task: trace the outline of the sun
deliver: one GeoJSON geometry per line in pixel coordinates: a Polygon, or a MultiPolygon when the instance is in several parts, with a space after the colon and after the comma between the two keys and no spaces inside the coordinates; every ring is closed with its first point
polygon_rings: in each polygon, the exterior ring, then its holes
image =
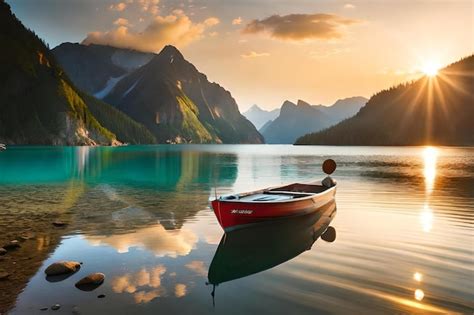
{"type": "Polygon", "coordinates": [[[439,64],[433,61],[428,61],[426,62],[425,62],[421,69],[421,70],[425,75],[429,77],[433,77],[437,75],[440,67],[439,64]]]}

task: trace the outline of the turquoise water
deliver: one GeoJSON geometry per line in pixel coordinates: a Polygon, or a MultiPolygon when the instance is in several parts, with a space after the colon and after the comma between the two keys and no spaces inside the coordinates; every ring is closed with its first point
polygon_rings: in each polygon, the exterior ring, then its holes
{"type": "Polygon", "coordinates": [[[36,313],[41,307],[61,303],[60,313],[79,309],[84,314],[129,313],[236,314],[260,312],[274,314],[355,313],[472,313],[474,309],[474,226],[474,148],[388,147],[305,147],[281,145],[176,145],[172,146],[135,146],[111,148],[65,147],[12,147],[0,153],[0,217],[37,209],[67,213],[71,218],[71,225],[56,248],[18,296],[12,314],[36,313]],[[333,243],[322,241],[319,234],[328,226],[320,217],[310,217],[232,234],[225,242],[223,232],[208,205],[209,197],[298,181],[309,181],[322,178],[321,163],[329,157],[337,161],[338,167],[334,175],[338,182],[337,213],[330,224],[338,233],[333,243]],[[43,271],[51,262],[62,259],[83,261],[81,271],[62,281],[47,282],[43,271]],[[106,282],[91,293],[74,288],[74,283],[89,272],[104,272],[106,282]],[[215,289],[214,306],[208,276],[210,265],[219,284],[215,289]],[[106,298],[98,299],[97,294],[105,294],[106,298]]]}

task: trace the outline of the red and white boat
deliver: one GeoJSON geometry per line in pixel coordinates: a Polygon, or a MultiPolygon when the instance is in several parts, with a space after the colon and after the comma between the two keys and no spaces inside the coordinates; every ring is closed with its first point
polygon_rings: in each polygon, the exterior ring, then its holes
{"type": "MultiPolygon", "coordinates": [[[[278,187],[273,187],[244,193],[222,196],[211,200],[211,206],[221,226],[226,232],[253,224],[276,219],[282,219],[294,216],[307,214],[317,211],[327,204],[334,201],[335,198],[337,183],[328,177],[322,181],[308,183],[295,183],[278,187]]],[[[327,174],[331,174],[336,169],[336,163],[332,160],[326,160],[323,164],[323,169],[327,174]]]]}

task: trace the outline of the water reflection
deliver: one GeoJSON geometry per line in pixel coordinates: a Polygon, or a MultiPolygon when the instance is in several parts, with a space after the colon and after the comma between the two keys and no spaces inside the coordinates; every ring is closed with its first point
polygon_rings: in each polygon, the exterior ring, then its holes
{"type": "MultiPolygon", "coordinates": [[[[202,314],[287,313],[307,314],[322,313],[414,313],[418,312],[469,313],[473,312],[472,255],[473,204],[474,148],[375,148],[243,146],[170,146],[164,147],[91,148],[14,148],[0,154],[0,230],[9,232],[8,240],[17,237],[10,226],[32,219],[19,226],[18,232],[42,219],[47,233],[37,233],[37,240],[30,243],[44,252],[42,266],[25,256],[15,261],[33,267],[28,275],[25,269],[12,267],[15,277],[21,269],[26,287],[18,296],[13,314],[33,314],[42,307],[60,303],[62,312],[69,313],[76,304],[84,314],[107,313],[119,314],[194,313],[202,314]],[[317,236],[310,220],[293,224],[293,229],[276,224],[240,235],[231,233],[223,240],[221,229],[206,204],[216,185],[219,193],[250,190],[282,182],[303,181],[321,177],[320,165],[330,152],[338,162],[337,178],[341,186],[338,192],[338,217],[331,223],[338,228],[338,241],[332,244],[318,242],[314,250],[308,251],[317,236]],[[64,259],[84,262],[81,271],[62,281],[51,283],[45,280],[44,268],[52,262],[64,259]],[[94,293],[76,290],[73,283],[92,271],[106,273],[106,282],[94,293]],[[64,236],[60,245],[48,234],[58,214],[68,215],[69,228],[59,230],[64,236]],[[218,287],[218,305],[213,310],[205,280],[215,283],[227,282],[218,287]],[[105,299],[97,299],[98,293],[107,295],[105,299]]],[[[21,255],[28,245],[25,241],[17,254],[21,255]]]]}
{"type": "Polygon", "coordinates": [[[414,295],[415,299],[419,301],[423,300],[424,296],[424,294],[423,290],[419,289],[416,289],[414,293],[414,295]]]}
{"type": "Polygon", "coordinates": [[[413,276],[414,280],[418,281],[416,282],[421,282],[423,277],[423,275],[421,273],[417,272],[415,272],[413,276]]]}
{"type": "Polygon", "coordinates": [[[438,155],[438,151],[436,148],[430,147],[426,147],[423,151],[424,168],[423,175],[424,173],[426,191],[429,193],[432,193],[434,187],[436,175],[436,167],[438,155]]]}
{"type": "Polygon", "coordinates": [[[89,235],[85,237],[93,246],[106,245],[114,248],[120,253],[127,253],[130,248],[138,248],[148,250],[158,257],[164,257],[166,256],[174,258],[178,256],[184,256],[190,253],[197,241],[197,235],[192,231],[187,229],[171,230],[167,230],[159,223],[153,226],[142,228],[130,233],[111,235],[89,235]]]}
{"type": "Polygon", "coordinates": [[[312,245],[327,228],[336,212],[336,202],[331,202],[315,213],[286,220],[276,221],[245,229],[233,231],[223,235],[210,266],[208,276],[209,283],[214,285],[248,276],[271,268],[291,259],[310,249],[312,245]]]}
{"type": "Polygon", "coordinates": [[[115,293],[127,293],[132,294],[135,302],[138,303],[147,303],[165,293],[165,289],[161,287],[161,277],[166,271],[166,267],[162,265],[159,265],[152,268],[143,268],[139,271],[135,273],[129,273],[115,277],[112,281],[112,288],[115,293]]]}
{"type": "Polygon", "coordinates": [[[420,221],[424,232],[430,232],[432,228],[433,224],[433,213],[431,209],[429,208],[428,204],[425,203],[422,211],[420,214],[420,221]]]}

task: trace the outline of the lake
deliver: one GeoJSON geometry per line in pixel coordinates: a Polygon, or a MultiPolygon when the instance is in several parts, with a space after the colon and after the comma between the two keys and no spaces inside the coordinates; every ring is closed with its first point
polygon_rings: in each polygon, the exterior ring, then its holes
{"type": "Polygon", "coordinates": [[[340,313],[362,314],[373,313],[474,313],[474,148],[436,147],[352,147],[264,145],[158,145],[153,146],[101,147],[11,147],[0,153],[0,226],[4,242],[27,232],[33,232],[31,239],[21,241],[23,246],[0,261],[0,268],[12,274],[9,280],[0,281],[3,301],[12,314],[44,313],[39,309],[58,303],[62,306],[56,313],[113,314],[233,314],[254,313],[291,314],[340,313]],[[339,164],[333,176],[339,183],[336,197],[337,213],[330,224],[338,234],[334,243],[311,239],[305,231],[318,224],[318,217],[301,218],[234,234],[223,240],[223,232],[208,204],[209,197],[298,181],[308,181],[324,178],[320,164],[329,157],[339,164]],[[45,279],[44,269],[57,260],[75,260],[83,263],[80,271],[64,279],[45,279]],[[104,284],[92,291],[80,291],[73,284],[90,272],[103,272],[106,276],[104,284]],[[208,274],[211,262],[217,270],[217,287],[209,283],[208,274]],[[69,224],[62,228],[53,227],[51,222],[59,219],[69,224]]]}

